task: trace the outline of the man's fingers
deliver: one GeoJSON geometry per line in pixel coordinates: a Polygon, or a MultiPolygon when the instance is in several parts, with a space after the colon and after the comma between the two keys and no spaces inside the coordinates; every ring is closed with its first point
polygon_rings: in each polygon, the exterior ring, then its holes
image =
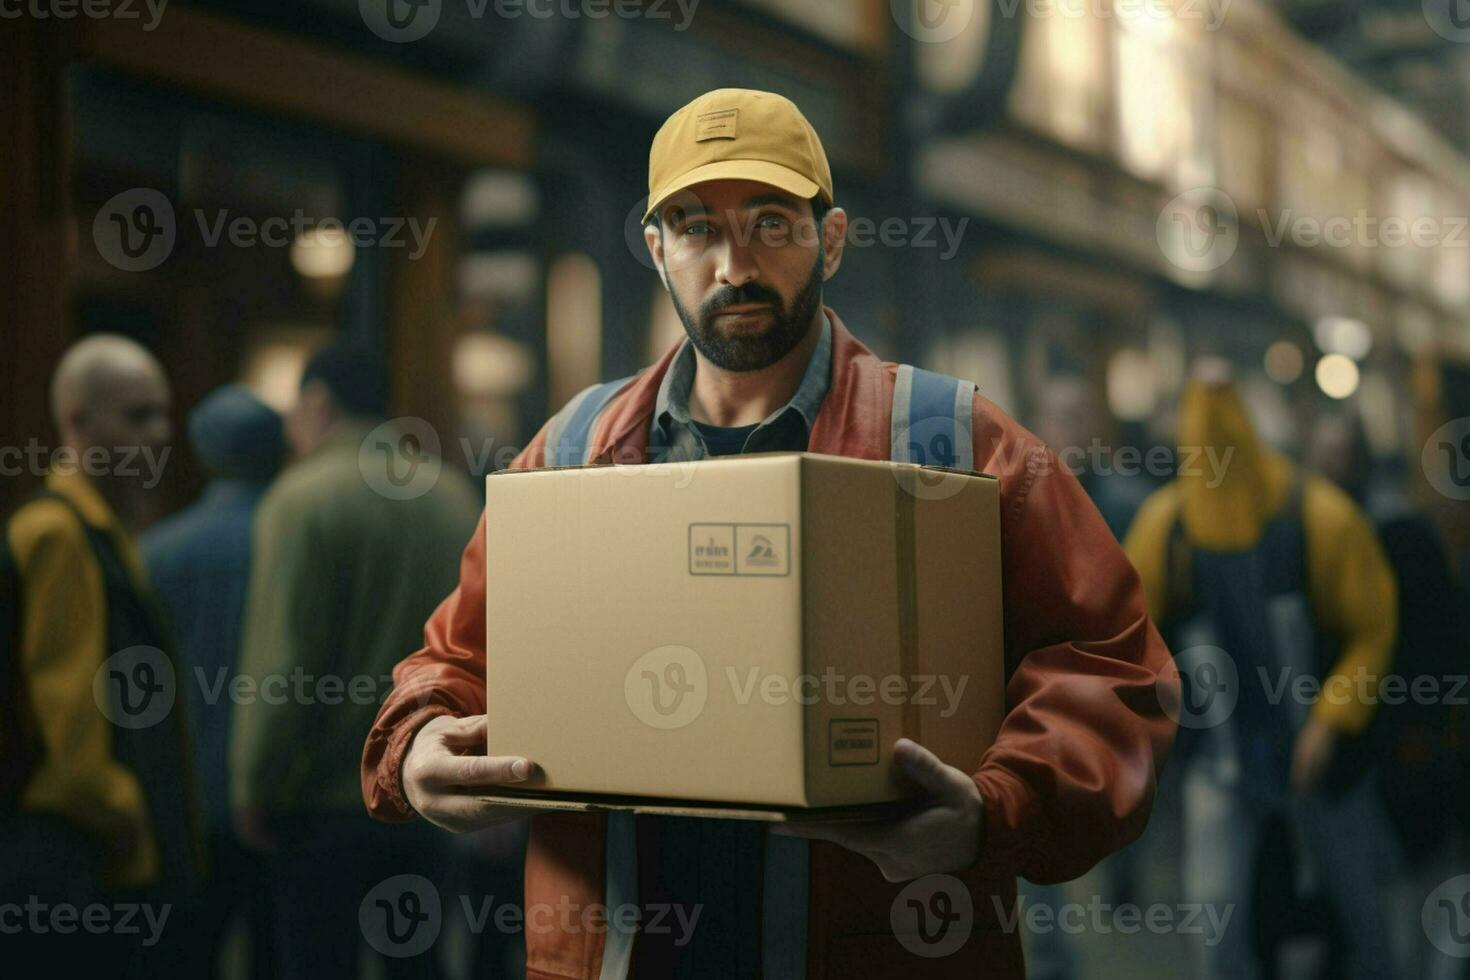
{"type": "Polygon", "coordinates": [[[455,785],[470,786],[487,786],[522,782],[532,774],[532,765],[528,759],[516,756],[459,756],[453,758],[450,765],[446,767],[450,775],[448,782],[455,785]]]}
{"type": "Polygon", "coordinates": [[[459,746],[461,745],[484,744],[486,736],[486,716],[482,714],[452,719],[437,730],[446,744],[459,746]]]}

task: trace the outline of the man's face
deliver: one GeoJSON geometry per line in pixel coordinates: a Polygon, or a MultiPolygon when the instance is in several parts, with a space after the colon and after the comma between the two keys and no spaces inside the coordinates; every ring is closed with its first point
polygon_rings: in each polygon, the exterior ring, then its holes
{"type": "Polygon", "coordinates": [[[108,379],[105,391],[99,391],[89,398],[78,419],[79,441],[86,446],[101,446],[115,451],[133,447],[158,454],[172,439],[172,426],[170,418],[171,396],[168,382],[155,364],[141,362],[118,368],[108,379]]]}
{"type": "Polygon", "coordinates": [[[326,441],[335,417],[333,402],[329,389],[320,380],[311,380],[301,387],[297,400],[285,415],[284,426],[287,440],[296,458],[303,458],[312,454],[326,441]]]}
{"type": "Polygon", "coordinates": [[[816,227],[809,203],[763,183],[739,180],[722,180],[700,183],[660,204],[661,228],[646,228],[646,239],[656,265],[664,272],[673,303],[693,344],[705,358],[725,371],[760,370],[777,362],[801,342],[815,322],[821,303],[823,282],[835,272],[840,261],[847,220],[839,208],[829,211],[823,228],[816,227]]]}

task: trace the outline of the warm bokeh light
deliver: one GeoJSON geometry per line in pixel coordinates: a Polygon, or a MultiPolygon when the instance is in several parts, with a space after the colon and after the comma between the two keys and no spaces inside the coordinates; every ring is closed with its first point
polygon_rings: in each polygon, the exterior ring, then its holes
{"type": "Polygon", "coordinates": [[[1327,316],[1319,319],[1314,326],[1313,337],[1318,347],[1325,353],[1335,353],[1360,361],[1370,352],[1373,342],[1372,332],[1366,324],[1357,318],[1337,316],[1327,316]]]}
{"type": "Polygon", "coordinates": [[[1315,378],[1320,389],[1330,397],[1341,400],[1350,397],[1358,388],[1360,377],[1359,369],[1355,361],[1343,354],[1331,353],[1322,357],[1317,363],[1315,370],[1315,378]]]}
{"type": "Polygon", "coordinates": [[[1115,416],[1123,421],[1139,421],[1147,418],[1153,411],[1156,400],[1156,377],[1153,363],[1146,352],[1135,348],[1125,348],[1116,352],[1108,363],[1107,374],[1107,396],[1109,405],[1115,416]]]}
{"type": "Polygon", "coordinates": [[[292,264],[298,274],[309,279],[333,279],[346,275],[354,265],[355,254],[353,242],[343,229],[314,227],[303,231],[292,244],[290,255],[292,264]]]}
{"type": "Polygon", "coordinates": [[[1267,376],[1274,382],[1284,385],[1291,384],[1299,379],[1304,369],[1304,356],[1299,346],[1289,340],[1281,340],[1274,343],[1267,349],[1264,360],[1264,365],[1267,376]]]}

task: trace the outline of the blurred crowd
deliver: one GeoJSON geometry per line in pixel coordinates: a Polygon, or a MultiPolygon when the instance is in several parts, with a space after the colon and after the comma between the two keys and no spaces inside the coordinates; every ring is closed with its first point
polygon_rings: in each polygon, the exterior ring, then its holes
{"type": "MultiPolygon", "coordinates": [[[[395,874],[423,875],[442,891],[517,900],[523,835],[514,826],[453,839],[423,826],[387,827],[365,816],[358,777],[363,742],[398,660],[420,646],[424,621],[452,589],[481,505],[469,482],[446,474],[427,494],[392,496],[364,479],[362,455],[391,472],[412,471],[418,447],[389,423],[386,370],[375,354],[344,346],[321,349],[306,364],[295,405],[284,418],[241,385],[224,386],[188,409],[187,444],[211,478],[195,503],[142,531],[146,486],[123,472],[54,465],[39,492],[6,518],[0,631],[11,640],[0,663],[0,838],[6,850],[0,896],[27,896],[20,913],[42,924],[3,938],[63,969],[132,976],[354,976],[369,958],[377,976],[512,976],[519,970],[519,935],[490,927],[412,956],[380,957],[358,923],[364,896],[395,874]],[[66,929],[52,912],[58,907],[137,911],[138,930],[66,929]]],[[[1403,469],[1381,471],[1353,414],[1319,416],[1299,460],[1266,442],[1223,361],[1201,360],[1172,415],[1175,466],[1168,477],[1080,467],[1077,475],[1138,569],[1183,683],[1178,735],[1146,836],[1092,873],[1089,886],[1101,904],[1204,908],[1222,929],[1175,933],[1167,950],[1148,945],[1157,938],[1054,929],[1026,935],[1031,975],[1049,978],[1121,975],[1210,977],[1466,977],[1469,960],[1446,955],[1421,922],[1423,899],[1464,865],[1469,813],[1464,691],[1470,642],[1469,561],[1433,519],[1409,506],[1403,469]]],[[[122,336],[91,335],[68,350],[51,379],[54,425],[76,458],[129,445],[160,452],[172,442],[170,385],[158,361],[122,336]]],[[[1063,374],[1047,383],[1031,426],[1060,455],[1098,440],[1106,410],[1086,378],[1063,374]]],[[[1025,886],[1021,902],[1067,903],[1068,886],[1025,886]]]]}

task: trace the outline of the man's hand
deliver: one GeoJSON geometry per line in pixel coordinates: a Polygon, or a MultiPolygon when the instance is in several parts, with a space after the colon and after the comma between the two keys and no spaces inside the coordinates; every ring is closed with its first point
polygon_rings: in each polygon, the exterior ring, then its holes
{"type": "Polygon", "coordinates": [[[1316,789],[1334,756],[1337,739],[1337,732],[1329,724],[1310,718],[1297,736],[1294,747],[1291,770],[1291,782],[1294,793],[1305,797],[1316,789]]]}
{"type": "Polygon", "coordinates": [[[402,782],[405,794],[413,809],[432,823],[458,834],[526,816],[526,809],[499,806],[477,799],[479,795],[503,785],[522,782],[531,775],[533,764],[525,758],[513,756],[490,757],[486,755],[486,715],[462,717],[438,716],[419,728],[402,763],[402,782]]]}
{"type": "Polygon", "coordinates": [[[786,824],[773,827],[773,832],[828,840],[870,858],[889,882],[904,881],[935,873],[948,873],[968,867],[978,859],[984,827],[984,805],[976,784],[968,774],[939,760],[931,751],[908,739],[899,739],[894,748],[894,759],[905,773],[933,796],[931,805],[915,814],[894,820],[786,824]]]}

